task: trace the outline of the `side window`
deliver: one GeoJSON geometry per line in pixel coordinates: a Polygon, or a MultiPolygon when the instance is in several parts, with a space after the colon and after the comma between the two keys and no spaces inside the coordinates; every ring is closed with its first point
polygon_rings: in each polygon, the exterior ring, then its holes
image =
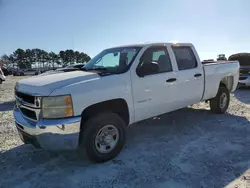
{"type": "Polygon", "coordinates": [[[174,52],[178,67],[179,70],[183,70],[192,69],[197,67],[197,61],[195,57],[191,48],[189,47],[172,47],[173,51],[174,52]]]}
{"type": "Polygon", "coordinates": [[[172,71],[172,67],[170,58],[168,53],[165,47],[149,47],[144,53],[141,58],[140,63],[138,66],[139,67],[145,67],[150,68],[153,66],[147,66],[148,64],[152,64],[157,68],[156,72],[155,70],[151,72],[150,70],[146,70],[147,74],[145,75],[158,74],[156,73],[170,72],[172,71]]]}
{"type": "Polygon", "coordinates": [[[161,50],[153,52],[153,61],[156,61],[156,63],[161,55],[165,55],[165,51],[164,50],[161,50]]]}

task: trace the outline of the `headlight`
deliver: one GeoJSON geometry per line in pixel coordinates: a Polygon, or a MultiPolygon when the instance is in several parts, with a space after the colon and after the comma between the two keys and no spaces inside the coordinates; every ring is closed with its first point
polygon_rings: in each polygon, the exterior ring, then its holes
{"type": "Polygon", "coordinates": [[[73,116],[73,109],[72,100],[70,95],[67,95],[63,96],[45,97],[42,98],[42,117],[45,118],[61,118],[73,116]]]}

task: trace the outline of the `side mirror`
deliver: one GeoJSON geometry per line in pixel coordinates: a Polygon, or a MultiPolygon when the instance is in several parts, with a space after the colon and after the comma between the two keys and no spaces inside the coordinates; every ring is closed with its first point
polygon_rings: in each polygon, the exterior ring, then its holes
{"type": "Polygon", "coordinates": [[[138,66],[136,73],[137,71],[137,75],[140,77],[143,77],[147,75],[156,74],[159,72],[159,66],[157,62],[143,62],[139,68],[138,66]]]}

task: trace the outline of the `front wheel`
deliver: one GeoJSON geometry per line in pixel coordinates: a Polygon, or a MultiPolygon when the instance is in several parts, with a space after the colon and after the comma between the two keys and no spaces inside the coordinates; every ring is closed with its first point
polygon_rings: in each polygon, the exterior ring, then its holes
{"type": "Polygon", "coordinates": [[[85,124],[80,136],[80,150],[84,149],[88,158],[91,160],[98,162],[104,162],[114,158],[120,153],[124,146],[126,139],[126,126],[124,122],[118,115],[111,112],[105,112],[107,113],[102,113],[89,119],[85,124]]]}
{"type": "Polygon", "coordinates": [[[218,93],[217,93],[216,97],[210,100],[210,107],[212,112],[217,113],[219,114],[224,113],[227,111],[229,105],[230,99],[230,95],[229,90],[225,87],[219,87],[218,93]]]}

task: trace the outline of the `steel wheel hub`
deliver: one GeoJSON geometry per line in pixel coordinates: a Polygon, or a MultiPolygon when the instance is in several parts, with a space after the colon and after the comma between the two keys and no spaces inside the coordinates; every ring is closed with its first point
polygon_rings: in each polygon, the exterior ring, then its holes
{"type": "Polygon", "coordinates": [[[95,146],[98,152],[103,153],[108,153],[114,149],[118,142],[119,138],[119,132],[117,128],[115,126],[111,125],[107,125],[103,127],[102,127],[97,134],[95,138],[95,146]]]}
{"type": "Polygon", "coordinates": [[[220,108],[224,108],[226,106],[227,102],[227,95],[224,93],[223,93],[220,98],[220,108]]]}

